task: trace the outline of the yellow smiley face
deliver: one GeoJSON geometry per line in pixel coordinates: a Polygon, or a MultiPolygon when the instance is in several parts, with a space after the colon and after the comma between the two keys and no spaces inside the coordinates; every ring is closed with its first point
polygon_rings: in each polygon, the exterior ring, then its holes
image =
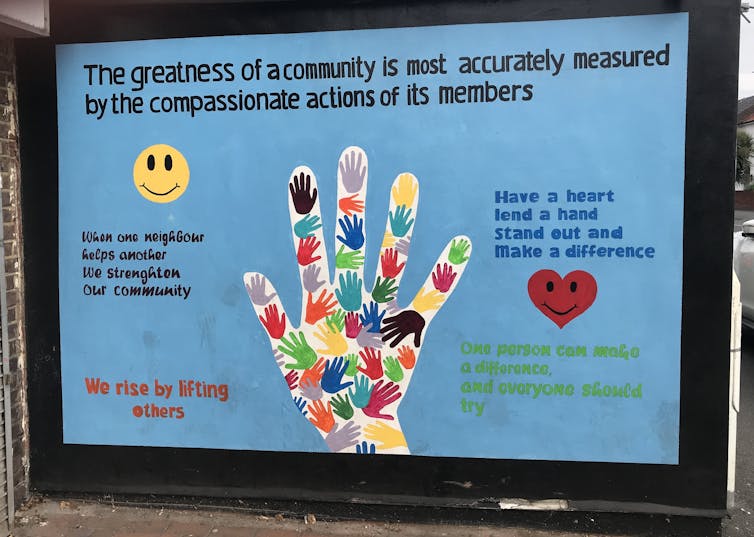
{"type": "Polygon", "coordinates": [[[143,150],[135,160],[133,171],[134,184],[137,190],[145,199],[157,203],[169,203],[180,197],[185,191],[188,185],[190,172],[187,161],[180,151],[171,146],[164,144],[155,144],[143,150]]]}

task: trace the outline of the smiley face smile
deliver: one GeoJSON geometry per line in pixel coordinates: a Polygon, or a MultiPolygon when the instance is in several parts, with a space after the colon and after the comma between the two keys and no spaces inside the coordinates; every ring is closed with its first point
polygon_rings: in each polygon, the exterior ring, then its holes
{"type": "Polygon", "coordinates": [[[175,189],[180,188],[180,185],[176,182],[175,186],[166,192],[162,193],[158,193],[153,191],[146,186],[146,183],[142,183],[140,186],[146,190],[151,194],[157,196],[165,196],[169,194],[175,190],[175,189]]]}
{"type": "Polygon", "coordinates": [[[542,306],[546,307],[548,310],[558,315],[567,315],[577,307],[575,304],[571,307],[565,311],[558,311],[554,309],[545,302],[544,303],[543,301],[542,306]]]}

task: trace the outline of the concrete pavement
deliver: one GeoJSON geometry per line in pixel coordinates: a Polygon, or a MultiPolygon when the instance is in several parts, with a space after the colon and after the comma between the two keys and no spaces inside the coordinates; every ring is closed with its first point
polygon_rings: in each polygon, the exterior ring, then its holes
{"type": "MultiPolygon", "coordinates": [[[[18,537],[232,537],[240,536],[257,537],[382,537],[396,535],[410,537],[602,537],[634,536],[655,537],[711,537],[728,535],[724,524],[719,520],[697,518],[611,513],[545,512],[520,511],[465,511],[381,506],[319,505],[307,506],[314,514],[307,514],[306,505],[298,504],[291,510],[274,512],[280,507],[263,502],[254,507],[236,508],[218,508],[183,506],[179,508],[117,503],[103,499],[74,500],[48,497],[34,502],[17,514],[13,536],[18,537]],[[435,523],[440,517],[444,523],[435,523]]],[[[156,502],[160,498],[150,498],[143,501],[156,502]]]]}
{"type": "Polygon", "coordinates": [[[311,514],[295,517],[259,515],[247,512],[134,507],[112,504],[48,499],[34,504],[17,514],[14,537],[242,537],[334,537],[339,536],[362,537],[399,535],[409,537],[425,536],[448,537],[539,537],[550,536],[569,537],[596,536],[601,534],[580,532],[543,530],[520,527],[497,527],[489,525],[435,524],[422,524],[397,522],[321,521],[311,514]]]}

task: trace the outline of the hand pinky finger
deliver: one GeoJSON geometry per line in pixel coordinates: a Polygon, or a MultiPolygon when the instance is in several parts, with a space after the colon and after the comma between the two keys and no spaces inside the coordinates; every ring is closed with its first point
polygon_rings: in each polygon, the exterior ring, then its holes
{"type": "Polygon", "coordinates": [[[430,273],[409,307],[420,312],[424,318],[428,321],[435,315],[450,296],[460,281],[470,258],[472,249],[471,241],[467,236],[460,235],[452,238],[433,265],[430,273]]]}

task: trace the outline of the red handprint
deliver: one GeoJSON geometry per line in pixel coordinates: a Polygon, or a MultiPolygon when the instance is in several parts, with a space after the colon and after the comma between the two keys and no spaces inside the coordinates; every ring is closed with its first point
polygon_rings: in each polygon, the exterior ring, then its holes
{"type": "Polygon", "coordinates": [[[352,339],[357,338],[362,328],[362,325],[359,318],[359,314],[354,312],[350,312],[346,314],[345,321],[345,326],[346,336],[352,339]]]}
{"type": "Polygon", "coordinates": [[[362,213],[364,209],[364,203],[357,198],[357,194],[347,197],[341,198],[338,203],[340,210],[348,216],[350,216],[354,213],[362,213]]]}
{"type": "Polygon", "coordinates": [[[287,383],[290,391],[294,390],[298,386],[298,382],[299,374],[294,370],[292,370],[284,376],[287,383]]]}
{"type": "Polygon", "coordinates": [[[309,421],[322,431],[328,433],[334,427],[335,422],[330,402],[327,403],[327,409],[320,399],[308,405],[308,408],[310,415],[309,421]]]}
{"type": "Polygon", "coordinates": [[[379,418],[389,420],[394,420],[393,416],[386,414],[381,414],[381,410],[386,406],[398,400],[402,395],[399,391],[399,386],[392,382],[382,386],[384,380],[380,380],[375,385],[372,391],[369,402],[366,407],[362,409],[365,415],[375,418],[379,418]]]}
{"type": "Polygon", "coordinates": [[[304,239],[299,239],[299,244],[297,254],[298,263],[302,266],[306,266],[322,258],[321,256],[313,257],[313,255],[320,245],[321,244],[313,235],[304,239]]]}
{"type": "Polygon", "coordinates": [[[259,316],[260,321],[266,329],[271,338],[279,339],[284,335],[286,326],[286,320],[285,313],[279,316],[277,305],[273,304],[274,305],[267,306],[264,311],[266,317],[259,316]]]}
{"type": "Polygon", "coordinates": [[[366,347],[365,349],[359,352],[359,354],[367,368],[357,367],[358,370],[373,380],[377,380],[383,376],[383,369],[382,365],[381,352],[370,347],[366,347]]]}
{"type": "Polygon", "coordinates": [[[319,384],[322,377],[325,369],[326,363],[325,359],[321,357],[312,367],[304,371],[301,377],[300,382],[301,386],[311,383],[316,385],[319,384]]]}
{"type": "Polygon", "coordinates": [[[387,248],[381,256],[381,263],[383,276],[386,278],[396,278],[405,265],[405,262],[398,265],[398,254],[396,250],[392,248],[387,248]]]}
{"type": "Polygon", "coordinates": [[[447,264],[449,263],[443,263],[443,268],[438,262],[435,272],[432,273],[432,280],[435,288],[439,291],[444,293],[448,291],[452,285],[457,273],[453,271],[452,267],[447,264]]]}
{"type": "Polygon", "coordinates": [[[316,301],[313,301],[313,294],[309,292],[307,302],[305,320],[307,324],[314,324],[325,317],[332,314],[338,303],[332,293],[328,293],[326,289],[322,291],[316,301]]]}
{"type": "Polygon", "coordinates": [[[398,351],[398,359],[402,366],[406,369],[412,369],[415,365],[416,361],[416,357],[414,351],[410,347],[406,346],[402,346],[398,351]]]}

